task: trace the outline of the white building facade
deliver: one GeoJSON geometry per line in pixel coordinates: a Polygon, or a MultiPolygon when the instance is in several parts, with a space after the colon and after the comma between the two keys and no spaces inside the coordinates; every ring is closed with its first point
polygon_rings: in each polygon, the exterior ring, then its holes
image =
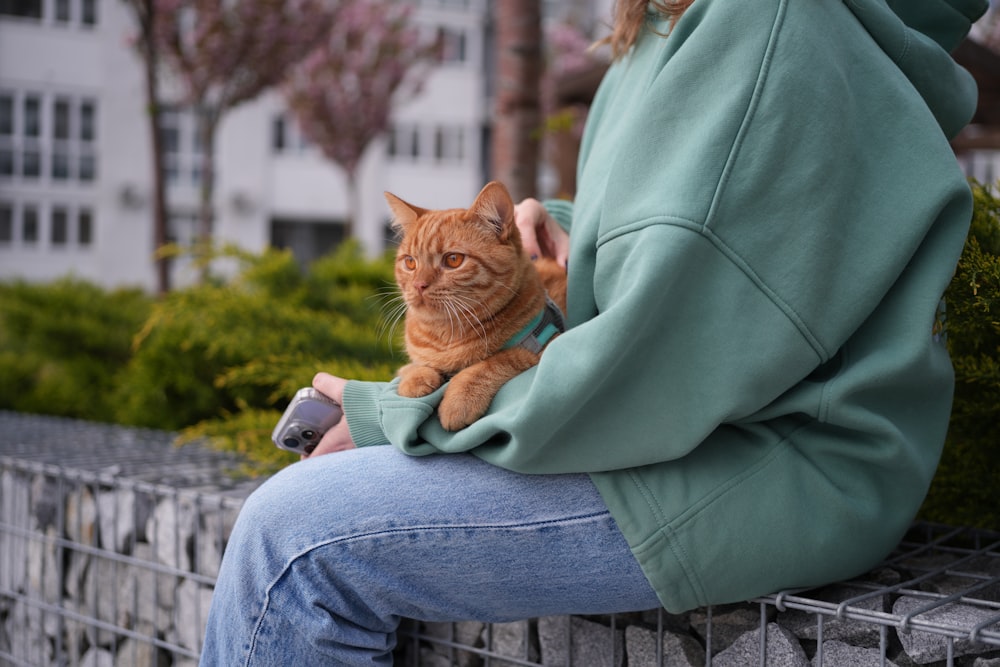
{"type": "MultiPolygon", "coordinates": [[[[70,275],[110,287],[137,285],[150,290],[156,287],[153,257],[152,169],[142,63],[129,44],[135,29],[130,11],[122,0],[0,0],[0,280],[16,278],[39,281],[70,275]]],[[[386,189],[422,207],[467,206],[486,180],[490,104],[487,55],[490,32],[488,0],[422,0],[415,9],[414,22],[445,37],[445,61],[434,69],[418,97],[397,102],[391,133],[370,145],[360,170],[356,235],[370,254],[385,249],[388,211],[382,194],[386,189]]],[[[218,135],[214,233],[217,241],[257,252],[270,245],[291,247],[303,264],[327,251],[342,239],[349,200],[342,171],[301,139],[279,93],[273,90],[225,115],[218,135]]],[[[168,110],[161,124],[168,183],[171,237],[182,244],[193,237],[197,209],[199,154],[192,111],[179,107],[168,110]]],[[[173,284],[184,285],[197,277],[183,260],[173,265],[173,284]]]]}

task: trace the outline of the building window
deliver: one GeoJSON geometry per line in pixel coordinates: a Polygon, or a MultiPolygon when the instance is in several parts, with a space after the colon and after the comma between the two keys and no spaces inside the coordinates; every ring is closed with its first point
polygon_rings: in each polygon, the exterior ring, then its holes
{"type": "Polygon", "coordinates": [[[88,99],[76,100],[66,97],[58,97],[53,101],[52,114],[52,123],[53,127],[51,161],[51,177],[58,181],[65,181],[73,178],[87,182],[95,181],[96,175],[96,158],[94,149],[96,132],[95,126],[96,102],[88,99]]]}
{"type": "Polygon", "coordinates": [[[0,244],[10,244],[13,240],[13,214],[14,212],[12,204],[5,202],[0,202],[0,244]]]}
{"type": "Polygon", "coordinates": [[[435,140],[434,153],[435,159],[439,162],[460,162],[465,158],[464,133],[463,128],[459,127],[452,127],[440,126],[435,129],[435,140]]]}
{"type": "Polygon", "coordinates": [[[65,207],[56,207],[51,210],[50,227],[50,238],[52,246],[66,246],[68,238],[68,213],[65,207]]]}
{"type": "Polygon", "coordinates": [[[286,124],[284,116],[279,115],[273,119],[272,128],[272,147],[275,153],[280,153],[284,151],[287,145],[286,136],[286,124]]]}
{"type": "Polygon", "coordinates": [[[0,15],[14,16],[18,17],[40,19],[42,18],[42,10],[43,4],[42,0],[0,0],[0,15]]]}
{"type": "Polygon", "coordinates": [[[22,232],[21,236],[23,244],[32,245],[38,243],[39,227],[38,209],[34,206],[25,206],[22,210],[22,232]]]}
{"type": "Polygon", "coordinates": [[[388,152],[391,157],[416,159],[420,157],[421,153],[420,136],[420,130],[418,126],[412,125],[395,125],[390,128],[389,135],[388,152]]]}
{"type": "Polygon", "coordinates": [[[51,158],[52,172],[51,177],[56,180],[68,180],[70,172],[69,164],[70,116],[70,102],[64,98],[57,98],[53,105],[53,146],[51,158]]]}
{"type": "Polygon", "coordinates": [[[160,127],[165,175],[168,183],[174,185],[195,186],[200,183],[200,171],[203,151],[199,140],[196,114],[192,110],[176,108],[166,108],[160,112],[160,127]]]}
{"type": "Polygon", "coordinates": [[[81,23],[86,26],[93,26],[97,24],[97,5],[96,0],[81,0],[81,23]]]}
{"type": "Polygon", "coordinates": [[[73,181],[92,182],[97,178],[98,164],[96,147],[97,123],[97,102],[92,98],[83,98],[62,94],[55,95],[28,91],[0,91],[0,178],[18,177],[28,180],[48,180],[54,183],[65,183],[73,181]]]}
{"type": "Polygon", "coordinates": [[[9,93],[0,93],[0,176],[13,176],[15,172],[14,155],[14,96],[9,93]]]}
{"type": "Polygon", "coordinates": [[[39,178],[41,174],[41,132],[42,128],[41,109],[41,97],[36,94],[28,94],[23,97],[22,138],[22,176],[26,178],[39,178]]]}
{"type": "Polygon", "coordinates": [[[441,63],[463,63],[467,61],[466,35],[463,30],[445,27],[439,27],[437,33],[438,42],[441,46],[441,63]]]}
{"type": "Polygon", "coordinates": [[[78,210],[77,223],[77,241],[80,246],[91,246],[93,238],[93,219],[91,211],[85,208],[78,210]]]}
{"type": "Polygon", "coordinates": [[[49,5],[43,0],[0,0],[0,17],[7,16],[40,20],[45,19],[59,24],[66,25],[72,24],[75,20],[85,27],[90,27],[97,24],[97,0],[55,0],[49,5]]]}
{"type": "Polygon", "coordinates": [[[272,124],[272,149],[276,154],[285,153],[301,153],[312,149],[314,145],[304,134],[300,129],[297,122],[288,114],[280,114],[274,117],[272,124]]]}

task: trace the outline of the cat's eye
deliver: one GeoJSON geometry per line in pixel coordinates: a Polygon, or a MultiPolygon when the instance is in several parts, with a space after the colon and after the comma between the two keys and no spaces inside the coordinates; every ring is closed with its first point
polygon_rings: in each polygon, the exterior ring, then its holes
{"type": "Polygon", "coordinates": [[[449,253],[443,256],[443,264],[448,268],[457,268],[464,262],[465,255],[460,253],[449,253]]]}
{"type": "Polygon", "coordinates": [[[416,269],[417,263],[415,258],[411,256],[403,256],[403,263],[406,269],[411,270],[411,271],[416,269]]]}

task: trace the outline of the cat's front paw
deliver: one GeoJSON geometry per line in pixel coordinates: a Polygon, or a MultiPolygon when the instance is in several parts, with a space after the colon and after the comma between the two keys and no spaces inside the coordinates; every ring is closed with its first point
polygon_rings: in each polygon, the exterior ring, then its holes
{"type": "Polygon", "coordinates": [[[493,397],[494,391],[476,382],[477,377],[469,371],[464,371],[454,377],[445,392],[438,409],[439,421],[447,431],[457,431],[468,426],[480,418],[487,412],[493,397]]]}
{"type": "Polygon", "coordinates": [[[452,432],[460,430],[470,425],[485,414],[489,406],[488,402],[484,405],[477,405],[475,400],[470,400],[469,396],[459,396],[447,391],[438,408],[438,414],[440,422],[444,429],[452,432]]]}
{"type": "Polygon", "coordinates": [[[398,394],[403,397],[416,398],[428,395],[440,387],[443,382],[443,377],[435,370],[429,367],[410,364],[400,369],[399,374],[401,380],[397,388],[398,394]]]}

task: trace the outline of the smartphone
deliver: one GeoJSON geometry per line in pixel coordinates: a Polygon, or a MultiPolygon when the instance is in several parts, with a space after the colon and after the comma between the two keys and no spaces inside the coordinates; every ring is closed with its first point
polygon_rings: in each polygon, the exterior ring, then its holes
{"type": "Polygon", "coordinates": [[[343,412],[340,405],[311,387],[305,387],[296,393],[272,433],[272,439],[278,448],[300,454],[310,454],[325,433],[341,420],[343,412]]]}

